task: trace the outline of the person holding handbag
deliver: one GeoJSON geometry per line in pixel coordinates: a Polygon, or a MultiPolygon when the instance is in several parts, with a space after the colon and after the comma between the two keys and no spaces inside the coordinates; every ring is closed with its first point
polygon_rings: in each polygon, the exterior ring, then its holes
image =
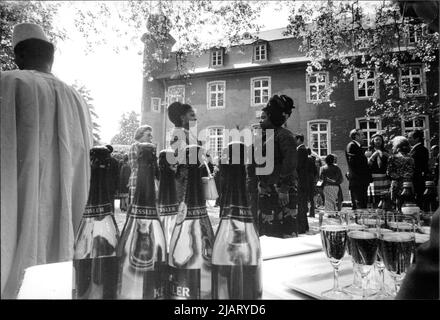
{"type": "Polygon", "coordinates": [[[213,207],[218,197],[218,193],[216,183],[214,179],[215,175],[215,167],[213,163],[212,164],[212,159],[209,153],[206,153],[204,162],[200,166],[202,171],[201,175],[202,179],[205,196],[205,198],[208,203],[210,207],[213,207]],[[211,202],[214,201],[214,203],[211,202]]]}

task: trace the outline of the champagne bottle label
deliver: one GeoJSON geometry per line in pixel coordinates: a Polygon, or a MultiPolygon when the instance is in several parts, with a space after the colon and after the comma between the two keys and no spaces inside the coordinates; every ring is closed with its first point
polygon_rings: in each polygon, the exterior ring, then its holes
{"type": "Polygon", "coordinates": [[[159,205],[159,212],[161,216],[165,216],[174,215],[178,212],[179,206],[178,204],[174,204],[172,205],[159,205]]]}
{"type": "Polygon", "coordinates": [[[166,295],[165,288],[166,290],[167,270],[168,265],[160,263],[162,264],[156,266],[156,270],[152,271],[146,271],[144,275],[143,288],[143,299],[165,299],[166,295]]]}
{"type": "Polygon", "coordinates": [[[104,257],[73,260],[74,276],[74,282],[73,299],[115,299],[116,295],[118,278],[118,257],[114,256],[104,257]]]}
{"type": "Polygon", "coordinates": [[[253,218],[252,213],[249,207],[231,206],[226,206],[228,207],[223,207],[223,219],[230,219],[230,218],[245,222],[253,222],[253,218]]]}
{"type": "Polygon", "coordinates": [[[87,218],[96,217],[105,215],[110,214],[112,214],[112,208],[110,203],[107,203],[105,204],[93,206],[87,205],[85,208],[83,216],[87,218]]]}
{"type": "Polygon", "coordinates": [[[254,300],[262,298],[261,267],[256,265],[250,265],[246,266],[242,265],[212,265],[212,287],[213,299],[239,299],[254,300]]]}
{"type": "Polygon", "coordinates": [[[168,269],[169,273],[168,294],[171,299],[200,299],[201,269],[182,269],[169,266],[168,269]]]}
{"type": "Polygon", "coordinates": [[[192,219],[199,219],[204,216],[207,216],[207,211],[205,206],[200,206],[202,207],[192,207],[187,209],[185,219],[191,220],[192,219]]]}
{"type": "Polygon", "coordinates": [[[133,205],[131,210],[130,215],[131,216],[135,218],[143,218],[154,219],[158,219],[158,215],[157,212],[156,207],[141,206],[137,205],[133,205]]]}

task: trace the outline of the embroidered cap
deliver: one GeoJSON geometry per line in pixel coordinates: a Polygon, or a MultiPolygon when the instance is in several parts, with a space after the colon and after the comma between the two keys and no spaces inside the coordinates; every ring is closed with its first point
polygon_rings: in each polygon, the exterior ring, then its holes
{"type": "Polygon", "coordinates": [[[50,43],[50,42],[47,37],[41,26],[38,25],[33,23],[21,23],[14,26],[12,37],[12,46],[14,49],[16,45],[22,41],[29,39],[39,39],[50,43]]]}

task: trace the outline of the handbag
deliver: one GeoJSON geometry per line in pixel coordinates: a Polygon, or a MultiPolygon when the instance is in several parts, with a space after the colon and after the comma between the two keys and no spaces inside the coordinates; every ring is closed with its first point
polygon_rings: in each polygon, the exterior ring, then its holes
{"type": "Polygon", "coordinates": [[[202,177],[202,183],[204,192],[205,200],[215,200],[219,197],[214,178],[211,173],[206,161],[204,163],[206,167],[208,173],[208,177],[202,177]]]}

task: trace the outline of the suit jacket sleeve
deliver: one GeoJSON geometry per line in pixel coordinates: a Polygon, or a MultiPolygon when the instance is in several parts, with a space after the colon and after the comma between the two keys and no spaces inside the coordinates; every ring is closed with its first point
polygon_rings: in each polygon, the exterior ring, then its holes
{"type": "Polygon", "coordinates": [[[358,166],[359,162],[357,158],[358,158],[357,149],[358,148],[356,144],[354,142],[350,142],[347,146],[346,150],[347,162],[348,165],[351,170],[351,171],[356,172],[358,171],[358,166]]]}

